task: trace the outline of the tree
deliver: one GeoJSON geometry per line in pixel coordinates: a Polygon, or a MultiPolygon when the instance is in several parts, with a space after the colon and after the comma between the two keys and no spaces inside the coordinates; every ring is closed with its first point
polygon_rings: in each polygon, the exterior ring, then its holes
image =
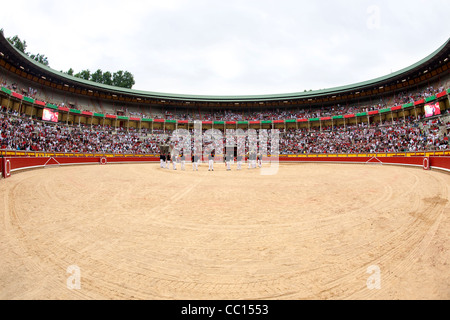
{"type": "Polygon", "coordinates": [[[74,75],[74,71],[71,67],[67,72],[68,75],[73,76],[74,75]]]}
{"type": "Polygon", "coordinates": [[[113,74],[113,85],[119,87],[131,89],[135,83],[134,77],[130,72],[121,70],[113,74]]]}
{"type": "Polygon", "coordinates": [[[96,72],[91,75],[90,81],[96,82],[99,83],[103,83],[103,73],[101,69],[98,69],[96,72]]]}
{"type": "Polygon", "coordinates": [[[49,66],[49,62],[47,57],[45,55],[41,54],[31,54],[30,52],[26,52],[27,46],[27,44],[25,40],[21,40],[18,35],[13,36],[15,37],[10,37],[6,39],[15,47],[15,48],[29,56],[32,59],[46,66],[49,66]]]}
{"type": "Polygon", "coordinates": [[[90,80],[90,77],[91,75],[89,70],[84,70],[79,73],[75,74],[75,77],[80,78],[86,80],[90,80]]]}
{"type": "Polygon", "coordinates": [[[101,83],[108,85],[112,85],[113,83],[112,79],[112,75],[111,72],[108,71],[103,73],[103,82],[101,83]]]}
{"type": "Polygon", "coordinates": [[[44,66],[49,66],[48,58],[44,55],[42,55],[38,53],[37,55],[32,54],[31,56],[30,54],[30,58],[40,63],[46,65],[44,66]]]}
{"type": "Polygon", "coordinates": [[[7,38],[7,39],[15,48],[24,53],[26,53],[26,51],[27,45],[25,39],[23,42],[16,34],[15,36],[11,38],[12,37],[7,38]]]}

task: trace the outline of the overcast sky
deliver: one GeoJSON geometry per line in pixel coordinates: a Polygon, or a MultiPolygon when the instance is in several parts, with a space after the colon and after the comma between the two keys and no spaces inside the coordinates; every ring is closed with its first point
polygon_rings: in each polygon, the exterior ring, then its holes
{"type": "Polygon", "coordinates": [[[166,93],[206,95],[242,95],[290,93],[335,87],[373,79],[407,67],[426,57],[445,43],[450,36],[450,0],[371,0],[238,0],[170,0],[150,1],[128,0],[89,1],[15,0],[3,3],[0,12],[0,25],[7,37],[17,35],[28,44],[27,52],[46,54],[53,69],[66,71],[71,68],[78,72],[84,69],[110,71],[126,70],[134,74],[136,83],[133,89],[166,93]]]}

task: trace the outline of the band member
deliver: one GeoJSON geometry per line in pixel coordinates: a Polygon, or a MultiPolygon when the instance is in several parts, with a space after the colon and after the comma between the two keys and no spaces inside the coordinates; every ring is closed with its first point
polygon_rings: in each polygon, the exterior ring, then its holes
{"type": "Polygon", "coordinates": [[[186,158],[183,152],[184,151],[181,151],[180,156],[181,166],[181,170],[184,171],[185,171],[185,168],[186,158]]]}
{"type": "Polygon", "coordinates": [[[261,153],[258,153],[257,157],[258,163],[259,168],[262,168],[263,161],[263,157],[261,153]]]}
{"type": "Polygon", "coordinates": [[[214,171],[214,166],[215,154],[215,150],[214,150],[209,154],[208,159],[209,157],[209,170],[207,171],[214,171]]]}
{"type": "Polygon", "coordinates": [[[257,163],[257,155],[255,151],[254,150],[251,154],[251,163],[252,169],[256,169],[257,163]]]}
{"type": "Polygon", "coordinates": [[[176,152],[176,151],[174,148],[171,153],[171,157],[173,166],[173,170],[177,171],[177,166],[176,168],[178,158],[176,152]]]}
{"type": "Polygon", "coordinates": [[[232,162],[234,158],[234,154],[230,152],[228,152],[226,156],[226,163],[227,171],[231,171],[231,162],[232,162]]]}
{"type": "Polygon", "coordinates": [[[165,155],[165,154],[161,152],[160,157],[160,167],[164,169],[165,169],[166,162],[165,155]]]}
{"type": "Polygon", "coordinates": [[[238,155],[237,158],[237,170],[240,170],[238,171],[242,170],[243,155],[242,157],[242,155],[238,155]]]}
{"type": "Polygon", "coordinates": [[[171,157],[170,153],[167,153],[166,156],[166,169],[170,170],[170,165],[171,157]]]}
{"type": "Polygon", "coordinates": [[[198,171],[199,160],[200,160],[199,156],[194,152],[193,151],[192,158],[193,171],[198,171]]]}

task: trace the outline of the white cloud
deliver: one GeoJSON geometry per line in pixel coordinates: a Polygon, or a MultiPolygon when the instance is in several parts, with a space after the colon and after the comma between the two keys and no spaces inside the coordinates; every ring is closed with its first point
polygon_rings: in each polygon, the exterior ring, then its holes
{"type": "Polygon", "coordinates": [[[136,76],[135,89],[185,94],[214,94],[221,95],[285,93],[344,85],[375,78],[411,65],[434,51],[448,39],[450,24],[447,14],[450,8],[449,0],[410,1],[406,4],[400,1],[336,0],[306,1],[237,0],[221,1],[216,0],[114,1],[37,1],[16,0],[5,4],[0,13],[0,23],[7,36],[18,35],[28,43],[30,52],[45,54],[55,70],[67,70],[71,67],[77,71],[102,69],[111,71],[128,70],[136,76]],[[367,10],[375,4],[379,8],[376,28],[369,28],[368,23],[373,17],[373,10],[367,10]],[[10,10],[20,14],[11,15],[10,10]]]}

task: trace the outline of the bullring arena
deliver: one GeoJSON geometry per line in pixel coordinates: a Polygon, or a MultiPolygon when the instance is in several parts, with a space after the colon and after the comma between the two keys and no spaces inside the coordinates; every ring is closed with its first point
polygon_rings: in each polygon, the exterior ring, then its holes
{"type": "Polygon", "coordinates": [[[438,171],[365,164],[297,164],[280,164],[278,173],[273,176],[262,176],[259,171],[248,170],[227,172],[224,166],[217,166],[213,174],[203,165],[198,172],[160,169],[158,164],[130,164],[103,166],[54,167],[20,173],[1,183],[1,253],[2,287],[1,298],[6,299],[443,299],[449,299],[448,257],[449,211],[449,175],[438,171]],[[76,264],[81,270],[81,290],[67,290],[67,267],[76,264]],[[369,290],[366,284],[368,277],[367,268],[373,265],[379,266],[381,273],[381,290],[369,290]]]}
{"type": "Polygon", "coordinates": [[[44,299],[232,300],[387,299],[450,299],[449,250],[450,214],[450,102],[450,40],[420,63],[384,77],[349,86],[296,94],[261,96],[223,97],[169,95],[123,89],[84,81],[41,66],[17,50],[0,34],[0,168],[0,299],[11,300],[44,299]],[[224,150],[218,150],[214,171],[208,171],[207,156],[198,171],[193,171],[188,157],[185,171],[161,168],[160,156],[169,136],[181,129],[191,135],[198,123],[204,131],[215,128],[221,135],[230,130],[259,131],[260,140],[244,141],[245,152],[250,155],[253,141],[261,147],[262,130],[279,131],[280,142],[271,141],[270,154],[265,152],[263,168],[237,170],[235,163],[229,172],[220,158],[224,150]],[[279,146],[279,163],[275,161],[274,146],[279,146]]]}

